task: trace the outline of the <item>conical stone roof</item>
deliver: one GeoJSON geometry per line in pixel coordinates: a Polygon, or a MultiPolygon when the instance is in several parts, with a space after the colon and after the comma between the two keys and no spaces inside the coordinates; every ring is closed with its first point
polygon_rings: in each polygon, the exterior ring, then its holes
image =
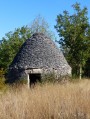
{"type": "Polygon", "coordinates": [[[24,43],[14,59],[11,65],[10,64],[10,68],[24,69],[29,68],[48,68],[46,69],[51,68],[57,69],[61,68],[59,69],[64,69],[64,68],[68,70],[72,70],[71,69],[67,62],[62,53],[52,40],[45,36],[44,34],[40,33],[36,33],[32,35],[30,39],[27,39],[25,43],[24,43]]]}

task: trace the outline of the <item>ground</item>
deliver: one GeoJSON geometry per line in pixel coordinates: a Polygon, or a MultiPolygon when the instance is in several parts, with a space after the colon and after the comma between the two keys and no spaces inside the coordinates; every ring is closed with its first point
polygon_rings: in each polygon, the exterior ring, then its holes
{"type": "Polygon", "coordinates": [[[73,82],[68,82],[64,84],[60,84],[56,83],[57,84],[47,83],[42,85],[38,84],[33,88],[30,89],[25,85],[18,87],[19,88],[13,87],[8,89],[1,94],[0,95],[0,119],[90,119],[90,80],[84,79],[84,80],[73,82]]]}

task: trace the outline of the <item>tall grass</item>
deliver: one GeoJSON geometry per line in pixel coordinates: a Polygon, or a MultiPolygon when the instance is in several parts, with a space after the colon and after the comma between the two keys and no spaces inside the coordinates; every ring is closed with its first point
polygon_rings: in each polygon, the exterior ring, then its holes
{"type": "Polygon", "coordinates": [[[90,119],[90,81],[88,80],[84,80],[75,83],[59,84],[50,84],[38,85],[31,89],[29,89],[25,86],[22,87],[22,86],[16,89],[17,88],[12,88],[8,91],[3,94],[0,95],[0,119],[90,119]]]}

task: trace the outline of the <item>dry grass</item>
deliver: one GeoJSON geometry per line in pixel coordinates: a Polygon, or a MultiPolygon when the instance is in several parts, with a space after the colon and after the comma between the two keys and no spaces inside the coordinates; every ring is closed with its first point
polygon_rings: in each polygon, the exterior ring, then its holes
{"type": "Polygon", "coordinates": [[[21,87],[17,89],[13,88],[8,91],[0,96],[0,119],[90,119],[90,81],[88,80],[84,80],[74,83],[68,83],[63,85],[57,84],[46,84],[42,86],[37,86],[33,89],[29,89],[25,86],[21,87]]]}

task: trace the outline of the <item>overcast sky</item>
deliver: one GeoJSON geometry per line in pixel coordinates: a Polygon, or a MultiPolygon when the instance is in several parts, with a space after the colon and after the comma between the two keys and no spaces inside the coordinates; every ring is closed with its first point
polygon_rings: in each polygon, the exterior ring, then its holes
{"type": "Polygon", "coordinates": [[[90,1],[88,0],[0,0],[0,39],[4,36],[6,35],[4,34],[10,31],[13,31],[14,29],[25,25],[29,25],[35,18],[36,17],[39,15],[40,15],[45,18],[45,19],[49,25],[51,30],[52,30],[57,36],[56,31],[54,28],[55,23],[56,25],[56,18],[58,14],[62,14],[63,11],[66,10],[70,12],[71,13],[73,13],[73,8],[71,6],[77,2],[79,2],[80,3],[82,8],[85,6],[88,8],[88,16],[90,19],[90,1]]]}

